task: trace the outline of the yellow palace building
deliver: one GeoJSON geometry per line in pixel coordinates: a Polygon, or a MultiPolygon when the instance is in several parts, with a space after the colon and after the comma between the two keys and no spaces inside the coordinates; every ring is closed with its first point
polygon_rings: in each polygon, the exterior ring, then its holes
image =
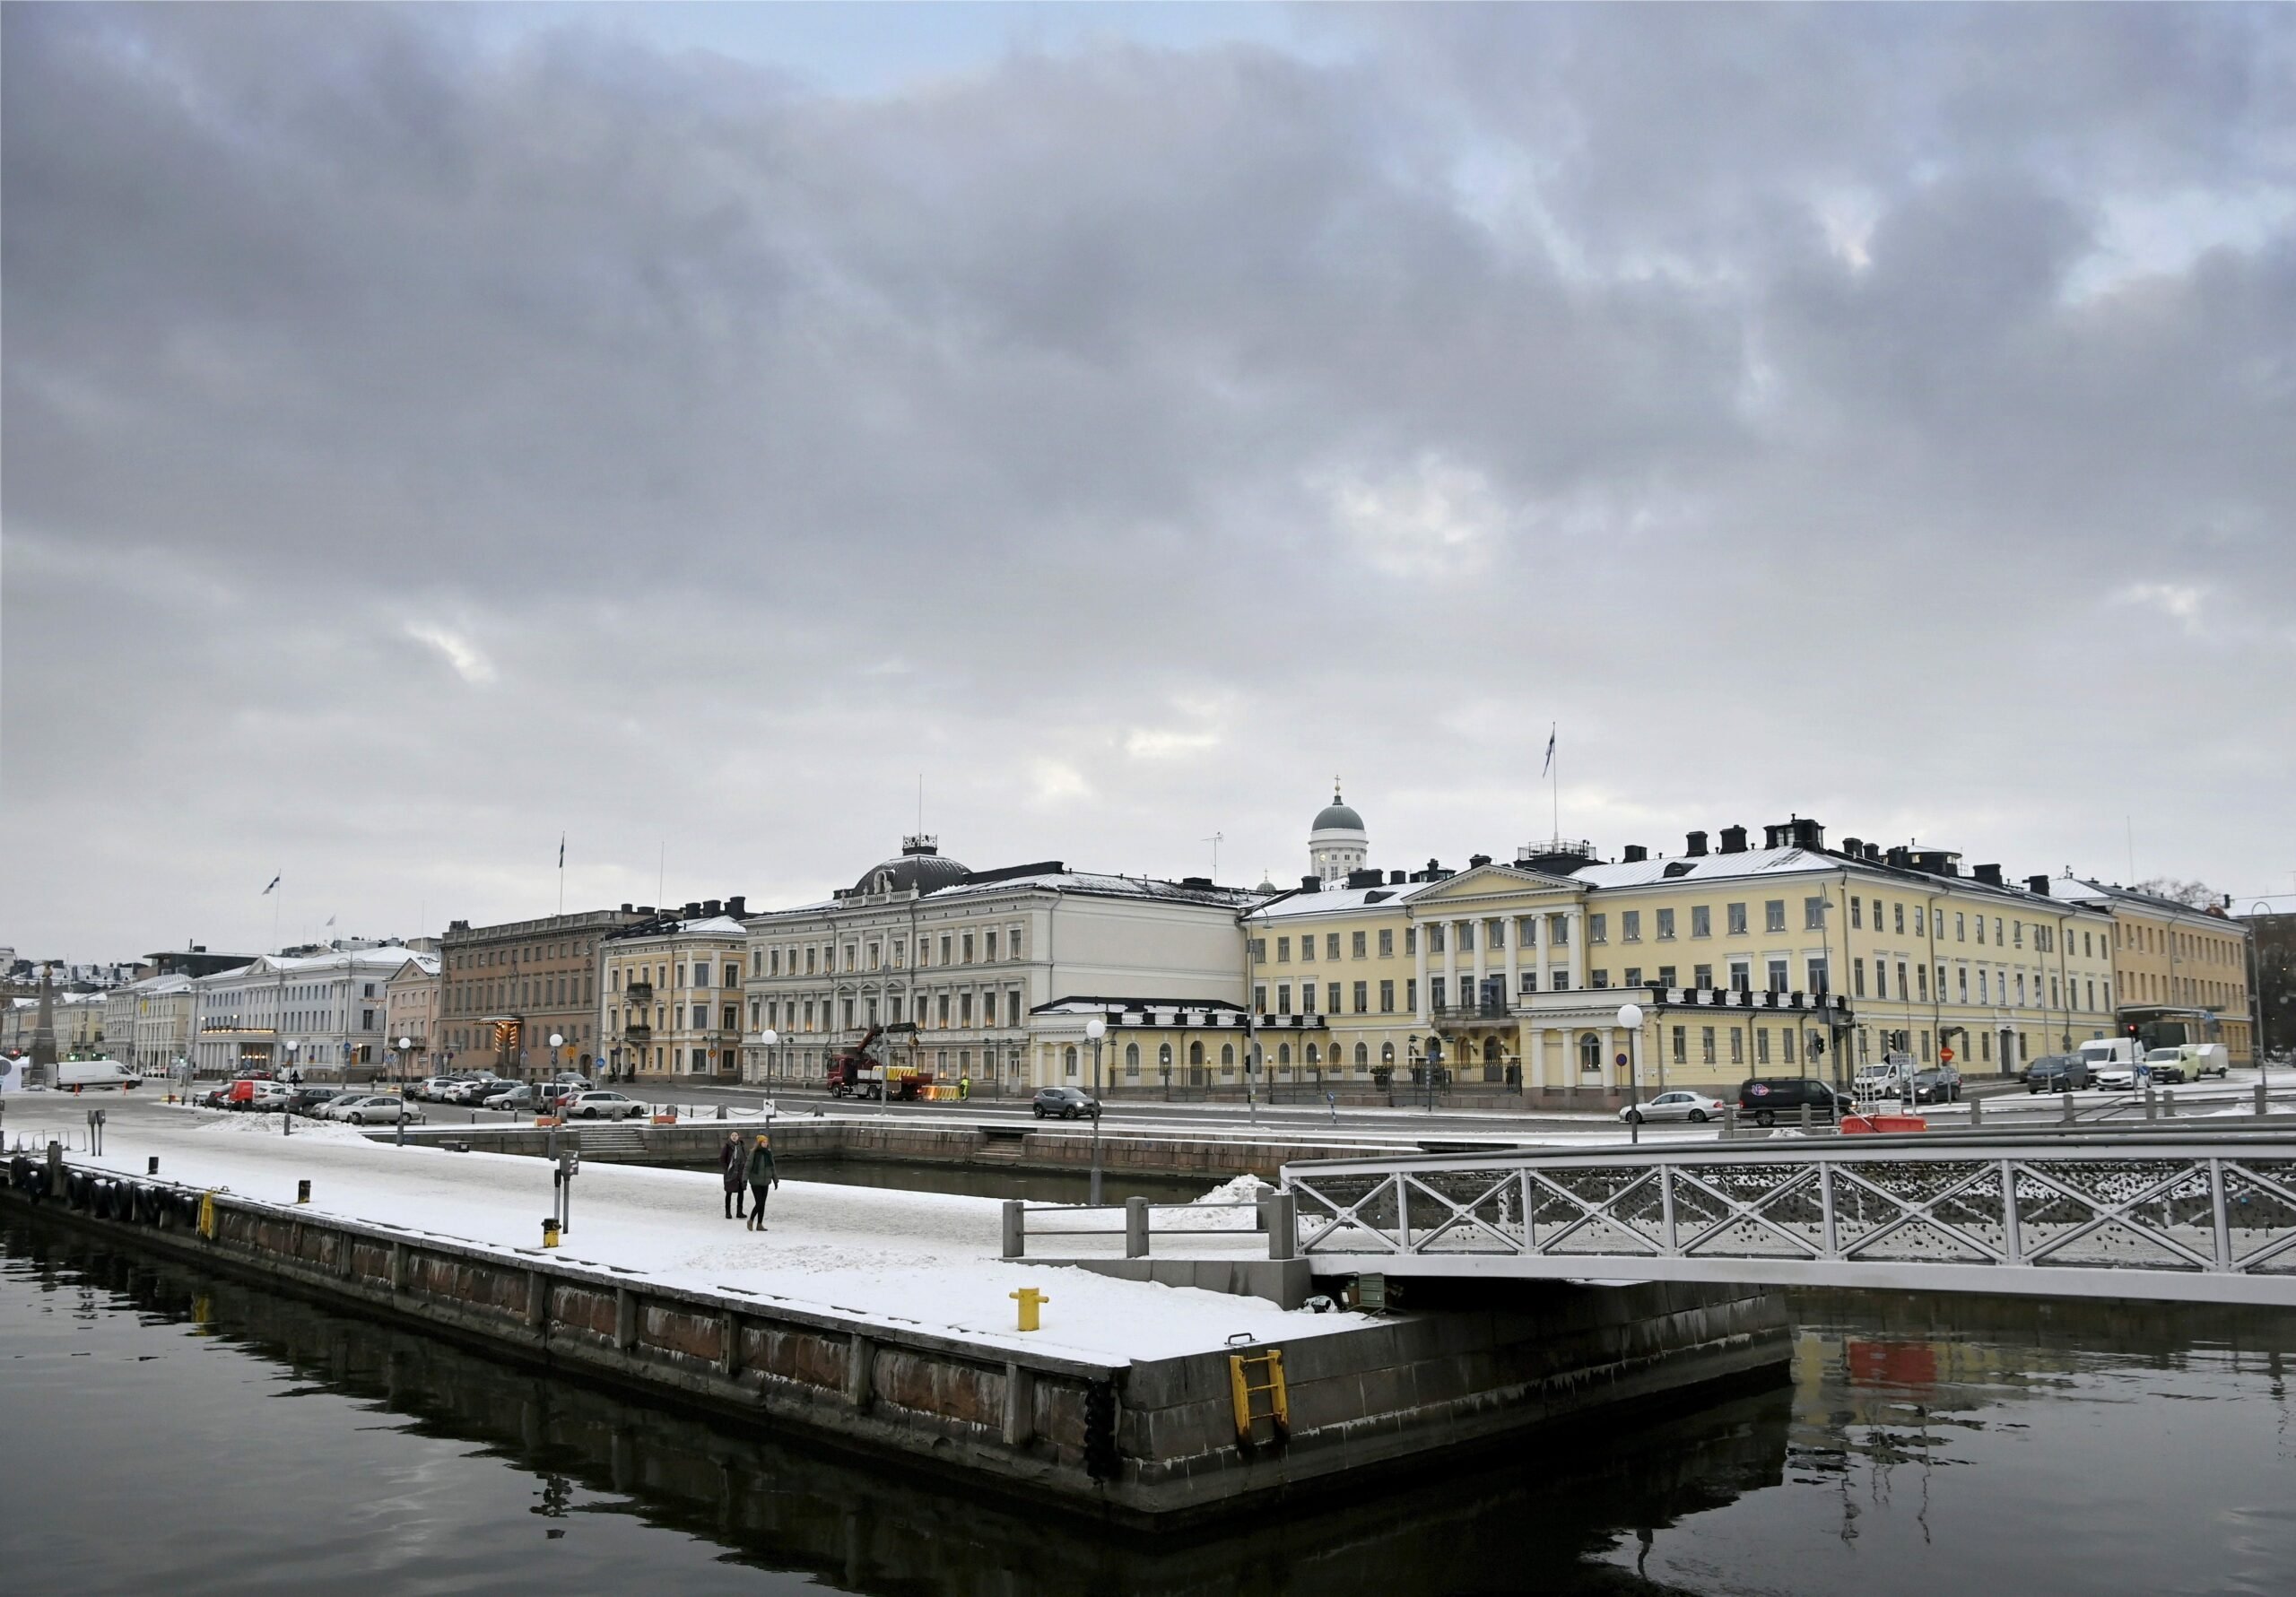
{"type": "Polygon", "coordinates": [[[1846,1077],[1858,1064],[1896,1051],[1925,1063],[1950,1059],[1968,1074],[2012,1073],[2034,1057],[2115,1032],[2114,918],[2102,905],[2053,896],[2047,877],[2009,882],[1995,864],[1963,870],[1955,853],[1847,839],[1831,847],[1820,823],[1799,817],[1768,827],[1758,847],[1741,826],[1691,834],[1675,855],[1633,845],[1604,861],[1588,842],[1560,840],[1523,846],[1510,864],[1475,855],[1461,869],[1372,870],[1361,817],[1336,795],[1311,826],[1309,875],[1243,914],[1257,1042],[1266,1080],[1409,1089],[1431,1063],[1448,1082],[1519,1088],[1527,1100],[1593,1106],[1681,1086],[1724,1092],[1751,1075],[1846,1077]],[[1621,1025],[1622,1006],[1643,1011],[1639,1028],[1621,1025]]]}

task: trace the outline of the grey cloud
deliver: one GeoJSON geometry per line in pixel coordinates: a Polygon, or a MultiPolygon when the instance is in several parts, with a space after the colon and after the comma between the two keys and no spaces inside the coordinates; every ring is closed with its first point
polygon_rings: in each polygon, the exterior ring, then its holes
{"type": "Polygon", "coordinates": [[[1501,847],[1546,826],[1535,777],[1547,722],[1566,723],[1568,827],[1610,840],[1798,808],[1876,834],[1891,823],[2103,868],[2128,809],[2185,852],[2151,865],[2234,879],[2272,844],[2296,729],[2272,683],[2288,673],[2296,241],[2269,207],[2296,193],[2295,26],[2272,10],[1537,8],[1309,13],[1346,48],[1303,57],[1257,47],[1021,53],[883,96],[834,98],[779,70],[572,25],[500,38],[454,9],[15,7],[4,27],[7,803],[12,824],[112,838],[91,895],[71,858],[12,860],[9,896],[59,936],[136,939],[155,913],[199,933],[217,895],[281,853],[379,920],[529,912],[552,888],[517,864],[570,827],[592,897],[649,898],[657,842],[693,893],[787,897],[849,880],[909,824],[919,768],[952,850],[977,864],[1055,854],[1132,870],[1201,869],[1204,835],[1286,875],[1322,780],[1343,768],[1395,859],[1501,847]],[[2260,216],[2261,246],[2209,249],[2166,273],[2085,283],[2115,204],[2174,193],[2260,216]],[[2228,794],[2205,840],[2173,793],[2092,802],[2076,774],[2152,739],[2228,794]],[[1435,516],[1432,482],[1473,513],[1472,558],[1400,559],[1343,508],[1435,516]],[[346,716],[326,682],[388,684],[387,702],[346,716]]]}

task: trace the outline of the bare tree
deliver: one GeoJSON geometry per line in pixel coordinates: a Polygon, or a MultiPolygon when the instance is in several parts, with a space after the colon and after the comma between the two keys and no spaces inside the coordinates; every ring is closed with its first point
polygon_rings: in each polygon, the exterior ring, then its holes
{"type": "Polygon", "coordinates": [[[2199,880],[2180,881],[2165,877],[2155,877],[2134,884],[2134,890],[2173,900],[2195,908],[2206,908],[2222,902],[2222,896],[2199,880]]]}

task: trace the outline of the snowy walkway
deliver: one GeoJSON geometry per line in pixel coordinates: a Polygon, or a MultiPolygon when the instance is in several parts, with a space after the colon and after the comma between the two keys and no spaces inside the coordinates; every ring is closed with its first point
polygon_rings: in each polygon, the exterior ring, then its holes
{"type": "MultiPolygon", "coordinates": [[[[716,1174],[585,1162],[575,1183],[570,1234],[557,1255],[570,1263],[633,1269],[665,1284],[744,1290],[796,1306],[985,1342],[1117,1362],[1217,1350],[1238,1331],[1264,1341],[1348,1330],[1370,1323],[1357,1315],[1286,1312],[1262,1299],[1112,1280],[1081,1271],[1007,1264],[999,1261],[999,1203],[988,1199],[787,1180],[773,1193],[762,1235],[721,1217],[722,1193],[716,1174]],[[1008,1294],[1027,1284],[1048,1293],[1042,1332],[1021,1336],[1008,1294]]],[[[286,1137],[276,1116],[226,1115],[110,1098],[103,1159],[71,1158],[139,1176],[157,1154],[161,1178],[291,1205],[299,1179],[311,1180],[314,1211],[402,1227],[492,1248],[535,1248],[552,1205],[551,1164],[540,1159],[372,1142],[348,1126],[302,1122],[286,1137]]],[[[46,1123],[83,1145],[87,1100],[10,1095],[5,1124],[10,1142],[46,1123]]]]}

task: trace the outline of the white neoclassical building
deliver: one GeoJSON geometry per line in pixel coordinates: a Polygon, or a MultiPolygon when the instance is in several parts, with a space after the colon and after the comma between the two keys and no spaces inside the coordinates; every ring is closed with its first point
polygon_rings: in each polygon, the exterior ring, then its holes
{"type": "Polygon", "coordinates": [[[202,1076],[228,1077],[244,1067],[344,1080],[370,1080],[384,1069],[387,1016],[387,986],[416,953],[402,945],[337,950],[305,956],[264,955],[245,967],[192,979],[196,1000],[195,1065],[202,1076]]]}
{"type": "Polygon", "coordinates": [[[1158,1006],[1202,1016],[1239,1016],[1247,985],[1238,916],[1260,896],[1197,877],[1175,881],[1075,872],[1058,860],[976,872],[940,853],[935,838],[918,836],[827,901],[748,916],[744,1073],[752,1080],[818,1081],[831,1055],[881,1027],[892,1030],[897,1060],[950,1080],[965,1077],[1006,1089],[1077,1080],[1075,1002],[1158,1006]]]}

